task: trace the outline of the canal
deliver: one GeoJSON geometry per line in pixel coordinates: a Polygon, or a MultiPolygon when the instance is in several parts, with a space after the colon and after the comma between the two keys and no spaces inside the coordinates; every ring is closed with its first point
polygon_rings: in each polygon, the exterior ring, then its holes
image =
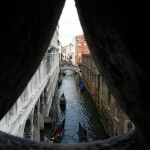
{"type": "MultiPolygon", "coordinates": [[[[55,121],[51,126],[52,129],[55,129],[58,124],[65,118],[65,132],[61,143],[77,143],[79,142],[79,138],[77,133],[79,128],[79,121],[81,124],[85,124],[87,130],[88,136],[88,140],[90,141],[103,140],[108,138],[108,137],[100,120],[101,120],[99,115],[97,112],[91,96],[86,89],[81,93],[78,86],[77,82],[78,74],[76,74],[72,71],[68,70],[67,72],[66,70],[66,74],[63,78],[62,76],[63,81],[61,86],[56,88],[55,94],[50,113],[50,117],[55,119],[55,121]],[[65,110],[61,110],[59,104],[59,99],[62,93],[64,93],[66,98],[67,103],[66,108],[65,110]]],[[[45,125],[45,127],[47,131],[50,126],[48,126],[48,129],[45,125]]]]}

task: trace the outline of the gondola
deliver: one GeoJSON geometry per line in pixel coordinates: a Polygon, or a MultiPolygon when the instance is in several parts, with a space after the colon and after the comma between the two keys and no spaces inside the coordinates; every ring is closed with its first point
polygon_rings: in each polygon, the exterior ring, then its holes
{"type": "Polygon", "coordinates": [[[66,74],[66,72],[63,72],[63,76],[67,75],[66,74]]]}
{"type": "Polygon", "coordinates": [[[65,117],[63,120],[58,126],[54,132],[50,137],[50,141],[54,143],[61,143],[62,138],[64,134],[64,130],[65,132],[64,128],[65,122],[65,117]]]}
{"type": "Polygon", "coordinates": [[[80,86],[80,90],[81,92],[84,91],[85,87],[84,83],[83,82],[80,86]]]}
{"type": "Polygon", "coordinates": [[[58,87],[60,87],[62,83],[62,80],[60,78],[58,81],[58,87]]]}
{"type": "Polygon", "coordinates": [[[82,126],[80,122],[79,123],[79,129],[78,133],[79,137],[79,142],[88,142],[87,133],[87,129],[86,131],[85,127],[82,126]]]}
{"type": "Polygon", "coordinates": [[[66,99],[64,93],[63,93],[60,98],[60,106],[61,108],[65,108],[66,106],[66,99]]]}
{"type": "Polygon", "coordinates": [[[85,87],[84,83],[82,79],[79,79],[79,85],[81,93],[83,90],[84,92],[85,87]]]}

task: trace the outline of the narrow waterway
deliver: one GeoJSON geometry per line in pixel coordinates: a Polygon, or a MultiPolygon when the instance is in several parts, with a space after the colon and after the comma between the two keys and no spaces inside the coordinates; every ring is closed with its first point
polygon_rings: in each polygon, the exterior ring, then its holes
{"type": "Polygon", "coordinates": [[[86,128],[87,128],[88,138],[89,141],[103,140],[108,138],[108,137],[100,120],[100,117],[97,112],[91,96],[86,89],[81,93],[80,92],[78,85],[76,81],[78,74],[76,74],[72,71],[67,70],[69,71],[66,71],[66,76],[62,77],[63,78],[63,82],[61,86],[56,88],[56,90],[50,113],[50,117],[55,118],[56,122],[52,125],[53,129],[65,118],[65,132],[61,143],[77,143],[79,142],[79,138],[77,133],[79,128],[79,121],[81,124],[85,124],[86,128]],[[61,110],[59,104],[59,99],[62,93],[64,93],[67,101],[66,109],[65,110],[61,110]]]}

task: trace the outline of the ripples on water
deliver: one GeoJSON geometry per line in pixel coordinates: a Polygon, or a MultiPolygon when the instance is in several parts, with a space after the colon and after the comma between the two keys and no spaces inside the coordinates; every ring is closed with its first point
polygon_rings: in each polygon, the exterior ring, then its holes
{"type": "Polygon", "coordinates": [[[78,139],[78,134],[77,134],[79,126],[79,121],[87,127],[88,136],[88,140],[90,141],[101,140],[108,138],[108,137],[104,129],[100,120],[100,118],[96,110],[96,108],[89,93],[85,89],[81,94],[80,92],[76,80],[77,82],[77,75],[76,73],[75,75],[73,71],[66,71],[66,76],[62,77],[63,81],[62,85],[58,88],[56,88],[56,90],[54,98],[52,105],[52,110],[51,108],[50,116],[52,116],[56,118],[55,128],[59,122],[64,118],[65,118],[65,132],[62,141],[62,143],[77,143],[79,138],[78,139]],[[59,106],[59,99],[62,93],[64,93],[67,101],[66,109],[65,110],[61,110],[59,106]]]}

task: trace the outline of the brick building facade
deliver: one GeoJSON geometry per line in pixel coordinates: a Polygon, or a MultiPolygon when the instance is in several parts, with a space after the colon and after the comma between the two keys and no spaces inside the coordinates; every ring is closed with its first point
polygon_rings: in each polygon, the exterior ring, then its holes
{"type": "Polygon", "coordinates": [[[123,135],[122,134],[134,129],[134,125],[133,124],[127,116],[121,109],[117,103],[116,103],[115,99],[109,90],[100,72],[99,73],[94,63],[90,54],[83,54],[82,57],[82,77],[84,82],[86,86],[88,91],[89,91],[93,98],[94,103],[96,106],[98,112],[101,117],[101,120],[108,135],[111,137],[119,135],[123,135]]]}
{"type": "Polygon", "coordinates": [[[82,63],[82,54],[90,54],[90,53],[87,43],[85,39],[84,34],[80,35],[79,35],[75,37],[75,64],[82,63]]]}

